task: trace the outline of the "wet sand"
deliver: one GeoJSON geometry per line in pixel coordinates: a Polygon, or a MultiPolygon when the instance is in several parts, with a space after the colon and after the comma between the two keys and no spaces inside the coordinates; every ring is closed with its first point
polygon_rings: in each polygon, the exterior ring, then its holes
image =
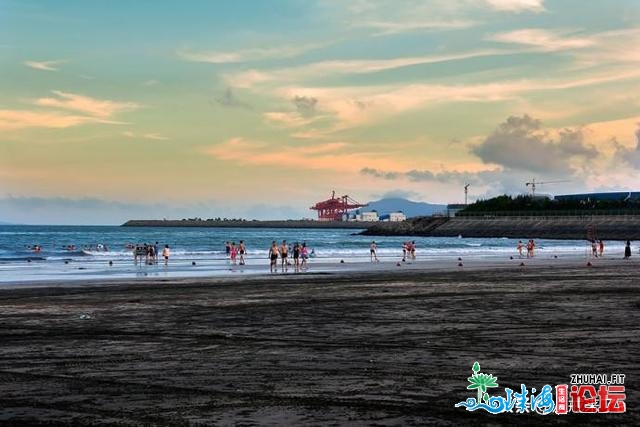
{"type": "Polygon", "coordinates": [[[455,268],[432,271],[380,269],[370,272],[282,275],[208,279],[133,280],[94,284],[73,283],[64,286],[0,289],[0,424],[87,425],[371,425],[550,424],[575,422],[605,425],[639,424],[638,403],[640,396],[640,283],[637,278],[640,260],[599,262],[589,269],[581,262],[518,266],[455,268]],[[455,408],[455,404],[477,394],[466,388],[474,361],[480,362],[482,372],[498,376],[499,388],[489,390],[494,395],[504,395],[504,387],[519,389],[521,383],[539,389],[545,384],[568,384],[572,373],[625,373],[627,413],[619,415],[584,415],[490,414],[455,408]]]}

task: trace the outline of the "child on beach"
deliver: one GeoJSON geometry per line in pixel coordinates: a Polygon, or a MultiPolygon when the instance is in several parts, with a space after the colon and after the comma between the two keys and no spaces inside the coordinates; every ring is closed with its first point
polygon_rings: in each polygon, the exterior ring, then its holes
{"type": "Polygon", "coordinates": [[[234,241],[231,243],[230,252],[230,259],[233,265],[237,264],[236,263],[237,253],[237,248],[234,241]]]}
{"type": "Polygon", "coordinates": [[[519,254],[520,259],[521,258],[523,257],[523,253],[524,245],[521,240],[520,240],[517,245],[517,249],[519,254]]]}

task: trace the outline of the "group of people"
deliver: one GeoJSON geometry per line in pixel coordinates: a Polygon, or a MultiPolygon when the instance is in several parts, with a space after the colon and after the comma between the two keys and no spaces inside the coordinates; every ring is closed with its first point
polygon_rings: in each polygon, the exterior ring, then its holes
{"type": "MultiPolygon", "coordinates": [[[[402,258],[402,262],[407,262],[407,259],[416,260],[416,245],[415,241],[406,241],[408,242],[403,242],[402,247],[403,254],[402,258]]],[[[370,262],[380,262],[377,256],[377,252],[378,248],[376,242],[372,241],[370,245],[370,262]]]]}
{"type": "Polygon", "coordinates": [[[403,249],[403,255],[402,262],[406,262],[407,258],[414,260],[416,259],[416,246],[415,241],[406,241],[408,242],[404,242],[402,247],[403,249]]]}
{"type": "MultiPolygon", "coordinates": [[[[146,265],[152,265],[158,263],[158,242],[155,242],[155,244],[151,244],[143,243],[145,244],[127,245],[128,249],[132,249],[134,256],[134,261],[137,265],[138,262],[142,263],[143,258],[146,265]]],[[[164,246],[161,254],[164,260],[164,265],[168,265],[170,254],[170,248],[168,244],[164,246]]]]}
{"type": "Polygon", "coordinates": [[[283,240],[281,245],[278,245],[274,239],[268,252],[268,256],[270,260],[270,269],[271,273],[277,272],[277,261],[279,256],[281,260],[282,271],[284,272],[288,271],[288,266],[291,265],[289,259],[289,253],[292,252],[293,264],[296,273],[301,269],[307,269],[307,261],[310,255],[305,241],[301,244],[296,241],[292,248],[287,244],[286,240],[283,240]]]}
{"type": "Polygon", "coordinates": [[[598,241],[594,239],[591,240],[591,244],[592,256],[595,257],[602,257],[604,252],[604,242],[601,240],[598,241]]]}
{"type": "Polygon", "coordinates": [[[245,265],[246,246],[243,240],[240,240],[237,247],[235,241],[231,242],[227,241],[225,243],[225,247],[226,255],[230,260],[233,265],[239,264],[240,265],[245,265]]]}
{"type": "MultiPolygon", "coordinates": [[[[526,247],[526,257],[529,258],[533,258],[535,255],[535,251],[536,245],[534,240],[532,239],[531,239],[527,242],[526,247]]],[[[520,257],[521,259],[524,255],[523,251],[525,250],[525,246],[521,240],[520,240],[517,245],[517,249],[520,257]]]]}

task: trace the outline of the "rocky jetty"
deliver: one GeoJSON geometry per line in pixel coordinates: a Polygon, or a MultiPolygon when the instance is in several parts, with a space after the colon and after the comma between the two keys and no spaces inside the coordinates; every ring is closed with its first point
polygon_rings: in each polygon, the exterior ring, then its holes
{"type": "Polygon", "coordinates": [[[376,223],[361,234],[386,236],[393,235],[453,237],[460,235],[466,237],[495,237],[528,238],[575,239],[586,239],[591,238],[611,240],[640,240],[640,216],[628,215],[596,215],[592,216],[559,216],[511,217],[507,216],[485,217],[428,217],[414,218],[403,222],[393,223],[376,223]]]}

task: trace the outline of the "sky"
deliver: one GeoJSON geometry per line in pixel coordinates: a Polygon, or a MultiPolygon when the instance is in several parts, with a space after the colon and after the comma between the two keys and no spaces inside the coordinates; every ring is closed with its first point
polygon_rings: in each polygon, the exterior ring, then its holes
{"type": "Polygon", "coordinates": [[[465,184],[469,184],[469,200],[528,192],[526,182],[537,181],[537,193],[558,194],[593,191],[640,190],[640,1],[634,0],[381,0],[127,1],[117,0],[73,1],[0,0],[0,222],[43,224],[119,224],[131,218],[200,218],[292,219],[316,216],[308,207],[337,193],[364,202],[394,195],[432,203],[463,203],[465,184]]]}

